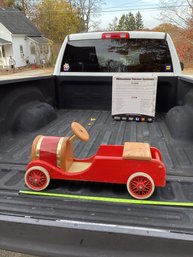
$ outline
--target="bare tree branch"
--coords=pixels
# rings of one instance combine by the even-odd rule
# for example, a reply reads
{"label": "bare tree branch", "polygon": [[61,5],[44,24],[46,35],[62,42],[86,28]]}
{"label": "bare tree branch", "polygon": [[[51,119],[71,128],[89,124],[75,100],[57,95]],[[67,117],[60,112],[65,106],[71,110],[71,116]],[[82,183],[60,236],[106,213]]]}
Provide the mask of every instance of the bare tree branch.
{"label": "bare tree branch", "polygon": [[91,28],[95,28],[97,23],[96,21],[94,22],[93,23],[92,17],[95,17],[99,14],[97,14],[100,10],[101,9],[101,5],[104,3],[103,0],[70,0],[73,4],[79,11],[80,16],[81,18],[84,22],[85,26],[85,30],[87,31]]}
{"label": "bare tree branch", "polygon": [[161,15],[162,19],[163,19],[178,25],[179,26],[184,28],[188,26],[190,19],[192,19],[193,17],[193,0],[183,0],[179,1],[165,0],[160,0],[160,5],[163,11],[162,10]]}

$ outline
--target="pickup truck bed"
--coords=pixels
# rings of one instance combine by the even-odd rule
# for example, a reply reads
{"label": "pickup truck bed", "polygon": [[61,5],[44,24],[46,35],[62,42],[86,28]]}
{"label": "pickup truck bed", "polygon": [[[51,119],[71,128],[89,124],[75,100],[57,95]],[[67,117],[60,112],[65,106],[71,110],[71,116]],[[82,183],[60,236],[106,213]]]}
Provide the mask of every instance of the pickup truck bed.
{"label": "pickup truck bed", "polygon": [[[0,161],[7,164],[18,165],[26,165],[31,153],[31,146],[34,138],[38,135],[66,136],[73,135],[70,126],[71,122],[76,120],[85,126],[89,132],[91,137],[89,143],[83,143],[79,140],[75,141],[75,156],[78,158],[85,158],[95,154],[100,144],[105,144],[120,145],[127,141],[136,142],[147,142],[161,150],[163,156],[163,160],[167,167],[167,175],[172,175],[176,176],[181,175],[183,170],[183,176],[193,176],[193,148],[192,141],[178,140],[172,138],[165,121],[165,114],[157,114],[154,122],[150,123],[115,121],[112,119],[110,111],[105,111],[79,110],[81,109],[75,110],[70,109],[68,110],[63,109],[61,110],[57,110],[57,119],[56,119],[45,126],[41,129],[33,133],[24,133],[12,134],[8,133],[1,137],[1,143],[4,147],[1,150]],[[94,118],[97,121],[90,121]]]}
{"label": "pickup truck bed", "polygon": [[[101,110],[60,108],[64,104],[60,99],[63,95],[58,93],[59,89],[55,91],[57,101],[54,105],[57,118],[34,131],[28,131],[25,126],[25,131],[11,129],[1,134],[0,163],[0,248],[36,254],[43,256],[116,256],[155,256],[191,256],[193,235],[193,208],[151,206],[96,202],[92,201],[23,195],[18,190],[25,189],[23,177],[24,178],[25,167],[30,158],[31,143],[37,134],[63,136],[71,134],[70,123],[76,120],[87,128],[91,136],[89,142],[85,144],[76,139],[75,144],[75,156],[81,158],[94,154],[100,144],[122,144],[126,141],[140,141],[147,142],[160,149],[163,155],[163,160],[167,168],[167,188],[157,188],[153,199],[165,201],[193,201],[192,187],[193,183],[193,149],[192,140],[173,138],[166,121],[166,113],[157,112],[155,121],[151,123],[143,123],[119,121],[114,121],[108,108]],[[76,182],[54,181],[49,188],[50,192],[125,198],[129,197],[125,186],[98,184],[82,182]],[[51,86],[56,78],[51,77],[37,80],[32,78],[30,87],[35,87],[38,83],[40,90],[49,79]],[[189,79],[181,79],[179,83],[183,83],[187,93],[191,86]],[[186,93],[182,89],[179,99]],[[45,93],[47,99],[51,102],[49,94]],[[17,85],[18,81],[7,86]],[[23,80],[23,89],[27,82]],[[57,82],[60,88],[59,78]],[[51,92],[50,86],[47,92]],[[92,118],[97,119],[92,122]]]}

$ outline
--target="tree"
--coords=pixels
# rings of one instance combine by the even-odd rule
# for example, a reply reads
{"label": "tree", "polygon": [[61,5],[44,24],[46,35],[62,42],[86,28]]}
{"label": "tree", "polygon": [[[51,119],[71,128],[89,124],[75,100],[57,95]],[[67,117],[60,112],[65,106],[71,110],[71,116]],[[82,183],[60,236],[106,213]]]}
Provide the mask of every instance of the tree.
{"label": "tree", "polygon": [[14,7],[15,1],[16,0],[4,0],[4,3],[5,7]]}
{"label": "tree", "polygon": [[158,26],[154,28],[153,27],[153,31],[161,32],[165,32],[169,34],[171,36],[176,48],[176,49],[180,50],[178,52],[179,56],[182,57],[182,52],[181,54],[180,46],[182,45],[182,41],[184,41],[183,38],[184,29],[181,28],[176,25],[169,23],[163,23]]}
{"label": "tree", "polygon": [[76,8],[72,7],[69,3],[64,0],[54,0],[56,1],[48,0],[43,0],[38,4],[37,9],[37,14],[34,20],[34,22],[45,36],[50,39],[54,42],[57,43],[61,43],[66,35],[71,33],[75,33],[78,32],[81,21],[78,15],[78,12]]}
{"label": "tree", "polygon": [[111,31],[116,31],[117,29],[118,23],[118,19],[116,16],[112,21],[112,23],[109,23],[109,27],[108,30]]}
{"label": "tree", "polygon": [[115,29],[119,31],[122,30],[127,30],[126,23],[126,16],[124,13],[119,20],[118,22],[117,29]]}
{"label": "tree", "polygon": [[15,0],[4,0],[4,3],[5,7],[15,7]]}
{"label": "tree", "polygon": [[193,0],[174,0],[176,1],[170,0],[160,0],[160,2],[162,9],[161,18],[172,23],[177,25],[183,29],[183,30],[180,36],[181,42],[182,43],[177,46],[176,47],[181,58],[190,64],[193,64]]}
{"label": "tree", "polygon": [[130,11],[129,14],[125,15],[124,13],[119,20],[117,27],[117,30],[121,31],[122,30],[135,30],[136,27],[135,22],[135,18],[134,16]]}
{"label": "tree", "polygon": [[135,21],[136,29],[139,30],[143,30],[144,27],[143,22],[142,16],[140,12],[138,11],[135,16]]}
{"label": "tree", "polygon": [[193,0],[160,0],[160,4],[162,9],[161,15],[161,19],[163,19],[167,22],[173,23],[181,27],[186,28],[191,20],[193,20]]}
{"label": "tree", "polygon": [[153,29],[153,31],[165,32],[169,33],[172,38],[173,41],[179,56],[180,60],[184,62],[186,66],[192,65],[193,63],[193,46],[189,37],[192,34],[187,32],[190,31],[185,29],[184,29],[173,24],[169,23],[163,23]]}
{"label": "tree", "polygon": [[69,0],[70,6],[75,8],[78,9],[78,13],[80,17],[80,18],[84,23],[85,32],[92,28],[93,30],[99,24],[95,21],[93,21],[92,18],[95,17],[99,16],[100,14],[99,15],[101,8],[102,4],[104,3],[103,0]]}
{"label": "tree", "polygon": [[[164,32],[169,33],[173,40],[176,40],[174,41],[178,40],[184,31],[185,30],[176,25],[169,23],[163,23],[158,26],[152,29],[154,31],[160,32]],[[181,40],[180,41],[181,43]]]}
{"label": "tree", "polygon": [[125,23],[126,27],[126,30],[131,30],[129,31],[136,30],[136,21],[134,16],[130,11],[129,14],[126,15],[126,22],[125,20],[126,24]]}
{"label": "tree", "polygon": [[33,0],[4,0],[5,6],[6,7],[13,7],[21,11],[31,20],[32,20],[33,15],[35,11],[36,2]]}
{"label": "tree", "polygon": [[114,18],[111,24],[110,22],[109,25],[108,30],[115,30],[122,31],[126,30],[127,31],[138,30],[142,30],[143,28],[143,21],[141,13],[139,11],[134,17],[133,13],[129,12],[129,13],[125,15],[125,14],[122,15],[118,21],[118,18],[116,17]]}

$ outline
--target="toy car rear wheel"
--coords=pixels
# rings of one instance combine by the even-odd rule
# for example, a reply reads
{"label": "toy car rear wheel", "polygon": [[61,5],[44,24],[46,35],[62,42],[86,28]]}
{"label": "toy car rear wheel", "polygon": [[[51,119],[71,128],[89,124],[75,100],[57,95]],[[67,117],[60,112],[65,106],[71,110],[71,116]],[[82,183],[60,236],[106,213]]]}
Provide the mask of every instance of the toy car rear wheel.
{"label": "toy car rear wheel", "polygon": [[150,197],[153,193],[155,189],[155,185],[153,180],[150,175],[147,174],[143,172],[136,172],[129,177],[127,183],[127,189],[130,195],[135,198],[138,199],[146,199]]}
{"label": "toy car rear wheel", "polygon": [[25,174],[25,182],[28,187],[29,188],[35,191],[41,191],[45,189],[46,189],[50,182],[50,176],[47,170],[44,168],[40,166],[35,166],[28,169]]}

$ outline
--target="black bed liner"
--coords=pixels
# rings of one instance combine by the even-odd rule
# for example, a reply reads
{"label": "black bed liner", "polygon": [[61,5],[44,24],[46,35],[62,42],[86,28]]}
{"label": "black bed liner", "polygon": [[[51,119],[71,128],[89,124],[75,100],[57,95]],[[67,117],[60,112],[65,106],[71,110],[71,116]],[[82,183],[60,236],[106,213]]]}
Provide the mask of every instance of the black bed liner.
{"label": "black bed liner", "polygon": [[[173,139],[165,121],[165,114],[157,113],[154,123],[145,123],[118,121],[112,119],[110,111],[79,110],[61,109],[57,112],[57,118],[36,132],[14,133],[9,132],[1,137],[0,160],[0,224],[7,232],[0,232],[1,241],[0,246],[5,249],[38,254],[42,256],[100,256],[98,252],[92,253],[94,247],[98,247],[104,256],[128,256],[121,248],[127,249],[127,253],[134,251],[134,245],[140,249],[134,256],[143,256],[138,253],[142,251],[144,256],[168,256],[165,249],[172,247],[168,252],[169,256],[181,256],[186,253],[189,257],[192,248],[191,241],[193,241],[193,208],[134,205],[97,202],[82,200],[55,198],[37,197],[19,194],[19,189],[25,189],[24,180],[25,167],[30,159],[31,144],[37,134],[62,136],[71,135],[70,123],[75,120],[87,128],[91,136],[90,141],[86,144],[76,139],[74,144],[76,157],[83,158],[95,154],[100,144],[122,144],[126,141],[142,141],[147,142],[161,150],[167,169],[167,188],[157,188],[153,198],[165,201],[193,201],[193,149],[192,142]],[[51,183],[50,190],[56,192],[74,194],[115,197],[129,197],[125,186],[88,183],[84,182],[55,181]],[[115,246],[116,236],[123,238],[120,245]],[[150,254],[147,243],[154,244]],[[156,251],[156,245],[162,247],[158,255]],[[86,249],[80,244],[87,239]],[[80,242],[79,246],[72,248],[76,242]],[[42,238],[45,238],[46,244],[41,244]],[[127,248],[128,240],[133,246]],[[176,243],[180,238],[184,243]],[[138,240],[143,240],[142,244],[138,245]]]}
{"label": "black bed liner", "polygon": [[[172,138],[169,130],[166,124],[164,114],[156,114],[156,118],[154,122],[150,123],[144,122],[145,123],[137,122],[115,121],[112,119],[110,111],[75,110],[57,110],[57,119],[47,125],[34,133],[19,133],[2,135],[0,143],[3,147],[0,148],[0,164],[20,164],[25,165],[29,161],[32,142],[36,135],[42,134],[43,135],[47,135],[64,136],[72,134],[70,127],[71,122],[75,120],[79,122],[88,129],[91,136],[89,142],[85,144],[78,140],[74,142],[75,152],[75,156],[79,158],[84,158],[95,154],[100,144],[115,144],[120,145],[127,141],[140,142],[147,142],[161,150],[164,162],[167,168],[167,175],[174,175],[193,176],[193,146],[192,141],[179,140]],[[97,119],[94,122],[93,119]]]}
{"label": "black bed liner", "polygon": [[[193,194],[191,189],[193,185],[192,163],[193,147],[190,142],[173,140],[167,127],[165,121],[164,114],[157,114],[156,120],[152,123],[143,123],[119,121],[113,121],[109,111],[69,110],[60,110],[57,112],[58,118],[37,132],[32,133],[5,135],[1,140],[1,144],[5,146],[1,148],[0,179],[0,214],[8,214],[53,220],[64,219],[103,223],[142,226],[169,229],[173,228],[179,231],[193,232],[193,224],[192,222],[193,212],[192,208],[186,211],[186,208],[149,206],[134,206],[126,204],[99,203],[80,200],[58,199],[39,197],[25,196],[19,194],[19,189],[25,189],[23,178],[24,178],[25,166],[30,158],[30,152],[33,139],[37,134],[62,136],[71,134],[70,125],[72,121],[76,120],[83,124],[88,130],[91,136],[90,141],[86,144],[79,141],[75,141],[75,153],[76,157],[84,158],[94,154],[101,143],[106,144],[122,144],[126,141],[141,141],[148,142],[153,146],[158,147],[162,152],[164,162],[167,168],[167,176],[168,180],[166,189],[156,189],[155,198],[164,201],[193,201]],[[51,182],[51,188],[52,192],[82,194],[113,197],[127,197],[127,192],[124,186],[118,186],[78,182],[79,183],[61,181]],[[141,215],[141,210],[143,210],[143,215]]]}

